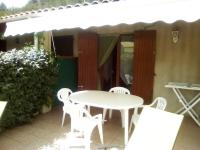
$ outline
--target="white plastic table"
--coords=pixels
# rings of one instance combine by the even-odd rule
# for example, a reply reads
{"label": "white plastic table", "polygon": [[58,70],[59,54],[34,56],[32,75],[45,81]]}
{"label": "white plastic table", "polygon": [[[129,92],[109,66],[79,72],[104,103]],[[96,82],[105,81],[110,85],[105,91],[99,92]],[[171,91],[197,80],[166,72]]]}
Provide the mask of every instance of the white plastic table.
{"label": "white plastic table", "polygon": [[[170,82],[164,87],[171,88],[172,88],[177,97],[179,101],[179,102],[184,106],[180,108],[176,113],[181,114],[185,114],[187,111],[192,118],[197,124],[200,128],[200,123],[199,116],[195,111],[194,109],[193,109],[195,105],[197,105],[200,101],[200,84],[196,84],[182,83]],[[190,90],[199,91],[191,100],[187,100],[183,95],[181,91],[182,90]]]}
{"label": "white plastic table", "polygon": [[72,93],[69,98],[74,102],[77,103],[85,105],[87,105],[102,108],[120,110],[124,110],[124,137],[125,145],[127,144],[128,140],[128,132],[129,112],[128,114],[129,109],[138,107],[142,105],[143,103],[143,99],[140,97],[134,95],[122,94],[115,93],[103,91],[91,90],[87,90],[85,91],[81,91]]}

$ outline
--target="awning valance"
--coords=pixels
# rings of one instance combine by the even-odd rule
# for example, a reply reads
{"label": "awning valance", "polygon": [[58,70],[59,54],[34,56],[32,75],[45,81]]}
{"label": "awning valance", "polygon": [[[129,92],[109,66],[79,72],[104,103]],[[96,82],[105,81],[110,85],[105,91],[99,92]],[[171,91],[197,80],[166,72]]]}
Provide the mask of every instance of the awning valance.
{"label": "awning valance", "polygon": [[140,22],[147,23],[151,23],[161,21],[168,23],[172,23],[178,20],[182,20],[188,22],[192,22],[200,19],[200,10],[199,8],[200,4],[200,0],[138,0],[121,0],[123,1],[116,2],[104,3],[93,5],[86,6],[76,7],[60,10],[49,12],[42,16],[37,18],[29,18],[29,19],[5,23],[7,24],[7,28],[4,36],[8,36],[21,35],[27,33],[46,31],[55,30],[65,29],[80,28],[85,29],[91,27],[98,27],[108,25],[112,26],[120,24],[134,24]]}

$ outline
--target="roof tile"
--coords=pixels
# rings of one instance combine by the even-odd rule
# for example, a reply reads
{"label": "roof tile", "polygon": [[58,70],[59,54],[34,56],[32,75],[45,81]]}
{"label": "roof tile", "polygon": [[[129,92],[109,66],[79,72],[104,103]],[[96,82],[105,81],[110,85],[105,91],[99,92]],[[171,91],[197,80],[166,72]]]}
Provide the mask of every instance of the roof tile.
{"label": "roof tile", "polygon": [[75,7],[85,7],[90,5],[94,5],[102,3],[107,3],[119,1],[121,0],[106,0],[100,1],[96,0],[90,3],[88,2],[81,3],[78,3],[74,5],[70,5],[54,7],[47,8],[35,10],[28,11],[22,12],[16,14],[5,16],[1,16],[0,19],[0,23],[3,22],[8,22],[16,20],[19,20],[33,16],[31,17],[37,17],[34,15],[40,16],[43,12],[43,14],[46,13],[51,12],[56,10],[60,10],[69,9]]}

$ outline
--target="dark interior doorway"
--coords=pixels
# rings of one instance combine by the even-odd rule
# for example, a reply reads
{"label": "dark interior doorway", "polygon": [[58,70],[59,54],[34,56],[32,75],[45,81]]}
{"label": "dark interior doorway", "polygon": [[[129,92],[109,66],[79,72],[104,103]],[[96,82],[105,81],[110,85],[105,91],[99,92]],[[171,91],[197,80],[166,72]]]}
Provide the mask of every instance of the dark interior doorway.
{"label": "dark interior doorway", "polygon": [[101,83],[101,90],[107,91],[112,87],[116,86],[116,70],[117,64],[116,66],[117,60],[117,44],[116,44],[111,54],[105,63],[100,69]]}

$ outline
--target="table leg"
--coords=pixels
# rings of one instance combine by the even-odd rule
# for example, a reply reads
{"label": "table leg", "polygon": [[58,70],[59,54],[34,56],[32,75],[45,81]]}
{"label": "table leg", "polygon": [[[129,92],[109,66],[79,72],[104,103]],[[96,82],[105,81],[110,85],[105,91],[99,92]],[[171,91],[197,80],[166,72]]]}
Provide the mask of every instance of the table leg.
{"label": "table leg", "polygon": [[90,114],[90,106],[88,104],[87,109],[87,110]]}
{"label": "table leg", "polygon": [[[196,100],[200,98],[200,91],[195,97],[190,100],[188,104],[190,105],[196,101]],[[181,113],[184,109],[184,107],[180,108],[177,112],[177,113]]]}
{"label": "table leg", "polygon": [[124,132],[125,146],[128,142],[128,120],[129,116],[128,109],[124,109]]}
{"label": "table leg", "polygon": [[189,114],[192,118],[197,124],[199,127],[200,125],[200,121],[197,119],[199,118],[195,111],[191,108],[195,106],[193,105],[195,105],[200,101],[200,97],[195,103],[192,103],[194,104],[190,106],[187,102],[186,100],[178,89],[173,88],[173,89],[179,100],[183,106],[185,110],[186,111],[181,112],[184,113],[188,112]]}
{"label": "table leg", "polygon": [[[200,96],[197,100],[196,98],[196,101],[190,105],[189,105],[187,109],[186,109],[179,114],[183,114],[182,115],[184,114],[191,109],[198,103],[200,102]],[[199,118],[198,114],[196,117]]]}
{"label": "table leg", "polygon": [[122,127],[123,129],[124,127],[124,110],[120,110],[121,117]]}
{"label": "table leg", "polygon": [[[192,100],[188,102],[180,91],[180,90],[175,88],[173,89],[179,100],[180,101],[181,101],[187,106],[185,107],[190,107],[190,105],[198,99],[200,95],[200,93],[195,96]],[[185,114],[183,113],[184,107],[183,107],[179,109],[176,113],[181,114]],[[194,109],[193,110],[191,106],[191,111],[193,114],[193,116],[194,114],[196,118],[198,118],[198,114],[196,113]]]}
{"label": "table leg", "polygon": [[107,109],[103,108],[103,124],[105,121]]}
{"label": "table leg", "polygon": [[[176,113],[180,114],[185,108],[189,107],[189,103],[188,103],[183,95],[180,91],[179,89],[173,88],[173,90],[177,97],[179,101],[183,106],[183,107],[176,112]],[[196,118],[198,116],[196,112],[192,109],[191,110],[194,116],[195,114]]]}

